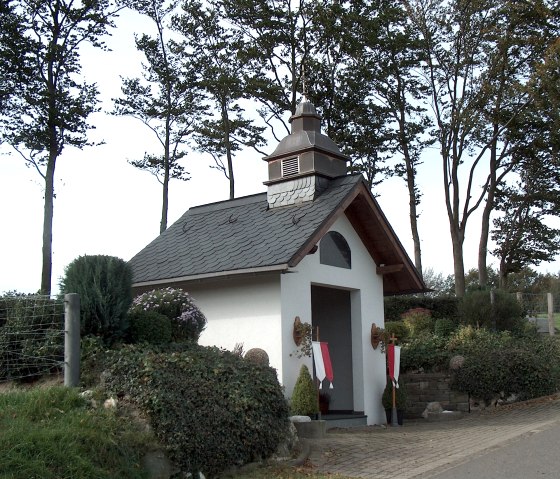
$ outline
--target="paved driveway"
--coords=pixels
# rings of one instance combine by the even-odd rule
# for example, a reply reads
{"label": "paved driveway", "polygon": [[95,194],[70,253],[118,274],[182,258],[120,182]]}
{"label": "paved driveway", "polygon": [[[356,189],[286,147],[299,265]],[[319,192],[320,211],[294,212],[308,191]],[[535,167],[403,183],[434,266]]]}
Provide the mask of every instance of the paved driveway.
{"label": "paved driveway", "polygon": [[[392,428],[372,427],[329,431],[326,438],[312,442],[310,461],[319,471],[337,473],[351,477],[379,479],[390,478],[428,478],[464,462],[478,454],[483,454],[494,448],[505,446],[510,442],[547,429],[560,422],[560,397],[556,396],[509,406],[495,408],[454,421],[433,423],[409,422],[402,427]],[[556,443],[550,447],[558,448]]]}

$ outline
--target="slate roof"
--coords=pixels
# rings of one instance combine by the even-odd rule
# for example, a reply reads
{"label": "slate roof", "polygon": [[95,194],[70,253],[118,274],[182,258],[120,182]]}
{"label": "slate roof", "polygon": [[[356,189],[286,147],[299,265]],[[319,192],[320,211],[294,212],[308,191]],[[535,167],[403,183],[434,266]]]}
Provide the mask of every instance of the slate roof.
{"label": "slate roof", "polygon": [[180,278],[186,280],[190,277],[202,277],[242,270],[263,269],[276,269],[283,266],[292,266],[301,259],[301,250],[341,205],[364,180],[360,174],[340,177],[332,180],[328,188],[314,201],[291,206],[269,209],[266,193],[191,208],[176,222],[130,260],[134,275],[135,285]]}

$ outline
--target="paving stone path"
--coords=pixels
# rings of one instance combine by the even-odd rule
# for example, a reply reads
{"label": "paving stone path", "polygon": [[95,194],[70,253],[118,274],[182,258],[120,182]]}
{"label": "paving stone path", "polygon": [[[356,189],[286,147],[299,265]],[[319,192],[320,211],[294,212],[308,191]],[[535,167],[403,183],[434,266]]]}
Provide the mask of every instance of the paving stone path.
{"label": "paving stone path", "polygon": [[474,455],[483,454],[491,448],[505,446],[508,441],[522,440],[523,436],[541,431],[560,421],[560,397],[556,396],[509,406],[494,408],[453,421],[432,423],[410,422],[401,427],[385,428],[374,426],[363,428],[330,430],[324,439],[312,441],[310,459],[317,470],[358,478],[384,479],[397,477],[401,479],[430,477],[466,460]]}

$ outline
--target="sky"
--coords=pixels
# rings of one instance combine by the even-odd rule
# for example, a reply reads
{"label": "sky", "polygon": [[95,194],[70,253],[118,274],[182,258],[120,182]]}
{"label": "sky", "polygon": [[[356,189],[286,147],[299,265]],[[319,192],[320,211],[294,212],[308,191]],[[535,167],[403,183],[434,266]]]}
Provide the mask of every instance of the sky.
{"label": "sky", "polygon": [[[120,76],[138,76],[143,58],[134,48],[134,32],[139,33],[149,27],[140,16],[131,12],[123,12],[117,21],[117,27],[106,41],[112,51],[104,52],[87,47],[82,52],[83,73],[89,82],[96,82],[100,91],[102,111],[91,116],[89,122],[97,127],[90,134],[90,139],[105,144],[82,149],[66,148],[56,164],[53,232],[53,292],[56,293],[65,267],[78,256],[101,254],[116,256],[127,261],[158,235],[161,215],[161,185],[153,176],[130,165],[126,161],[142,158],[145,152],[158,152],[154,134],[136,119],[107,114],[113,108],[111,99],[120,95]],[[40,286],[42,247],[43,188],[42,178],[5,144],[0,146],[0,291],[36,292]],[[445,275],[453,273],[452,251],[444,199],[441,166],[436,149],[425,152],[423,165],[419,169],[418,183],[423,194],[420,206],[419,226],[424,267]],[[192,178],[188,182],[171,181],[169,196],[169,226],[190,207],[228,199],[229,191],[228,182],[222,173],[210,167],[213,163],[211,157],[193,152],[182,162]],[[413,247],[408,214],[408,195],[404,181],[397,177],[384,182],[375,192],[380,205],[409,255],[413,259]],[[264,192],[267,178],[267,166],[259,153],[249,150],[238,154],[234,160],[236,197]],[[477,249],[480,231],[480,214],[475,214],[469,221],[465,244],[465,269],[476,267]],[[540,272],[559,273],[560,260],[537,267]],[[272,137],[265,151],[272,152],[277,144]],[[496,265],[495,259],[489,257],[489,263]]]}

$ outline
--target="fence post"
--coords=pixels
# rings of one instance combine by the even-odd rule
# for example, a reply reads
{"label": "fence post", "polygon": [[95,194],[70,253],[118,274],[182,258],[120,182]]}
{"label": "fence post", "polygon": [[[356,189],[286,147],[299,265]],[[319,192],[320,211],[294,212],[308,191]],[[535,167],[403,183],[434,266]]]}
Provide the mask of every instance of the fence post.
{"label": "fence post", "polygon": [[555,335],[554,313],[553,310],[553,296],[551,292],[547,293],[548,313],[548,317],[549,333],[551,336]]}
{"label": "fence post", "polygon": [[80,298],[78,294],[74,293],[65,294],[64,300],[65,306],[65,337],[64,360],[64,385],[70,387],[75,387],[79,385],[80,375]]}

